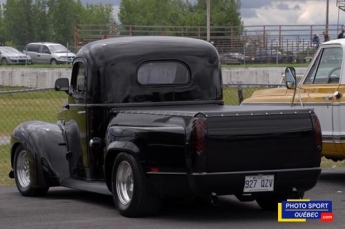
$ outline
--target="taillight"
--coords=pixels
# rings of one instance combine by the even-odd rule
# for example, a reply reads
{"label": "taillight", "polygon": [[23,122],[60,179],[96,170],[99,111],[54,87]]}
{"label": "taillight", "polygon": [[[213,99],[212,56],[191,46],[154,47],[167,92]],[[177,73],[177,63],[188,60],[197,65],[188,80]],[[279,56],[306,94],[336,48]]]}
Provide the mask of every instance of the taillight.
{"label": "taillight", "polygon": [[191,135],[191,153],[195,153],[199,155],[201,155],[204,153],[205,149],[205,140],[206,136],[207,122],[206,118],[195,118],[193,121]]}
{"label": "taillight", "polygon": [[322,149],[322,135],[320,123],[318,117],[314,114],[315,115],[311,115],[314,129],[315,134],[316,144],[317,149],[321,151]]}

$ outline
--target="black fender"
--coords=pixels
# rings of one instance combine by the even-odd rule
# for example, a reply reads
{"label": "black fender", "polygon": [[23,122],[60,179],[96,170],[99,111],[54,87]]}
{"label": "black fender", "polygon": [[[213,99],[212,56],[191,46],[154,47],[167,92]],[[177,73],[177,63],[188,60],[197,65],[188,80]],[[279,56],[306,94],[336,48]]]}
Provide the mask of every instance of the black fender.
{"label": "black fender", "polygon": [[138,127],[130,126],[109,126],[106,135],[106,145],[105,166],[104,170],[108,188],[110,187],[111,170],[116,157],[119,153],[124,152],[131,154],[141,163],[145,173],[150,172],[153,168],[154,172],[158,168],[166,172],[177,172],[186,171],[186,141],[185,130],[183,127],[175,125],[163,125],[157,126]]}
{"label": "black fender", "polygon": [[17,147],[21,144],[27,149],[29,157],[30,172],[32,185],[36,187],[39,187],[43,185],[54,186],[60,185],[61,181],[69,176],[69,169],[68,162],[66,158],[66,148],[61,128],[56,124],[40,121],[28,121],[17,126],[14,130],[11,137],[11,165],[13,169],[14,155]]}

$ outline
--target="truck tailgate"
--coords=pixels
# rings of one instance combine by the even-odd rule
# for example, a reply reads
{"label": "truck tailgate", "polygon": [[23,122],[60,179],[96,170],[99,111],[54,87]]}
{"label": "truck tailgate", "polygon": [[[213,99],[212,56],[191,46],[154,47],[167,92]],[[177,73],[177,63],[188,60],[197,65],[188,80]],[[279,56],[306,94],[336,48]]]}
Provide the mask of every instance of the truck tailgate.
{"label": "truck tailgate", "polygon": [[208,131],[206,143],[207,159],[207,172],[223,172],[240,171],[301,168],[308,167],[319,166],[320,156],[315,143],[315,134],[310,114],[306,113],[288,114],[261,115],[253,116],[249,115],[243,116],[215,116],[207,118],[207,127]]}

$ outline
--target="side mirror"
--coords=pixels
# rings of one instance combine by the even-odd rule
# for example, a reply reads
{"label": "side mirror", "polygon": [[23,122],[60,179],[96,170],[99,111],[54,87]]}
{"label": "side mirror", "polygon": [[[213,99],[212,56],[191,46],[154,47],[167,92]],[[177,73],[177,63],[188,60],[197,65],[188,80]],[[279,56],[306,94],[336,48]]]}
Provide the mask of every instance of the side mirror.
{"label": "side mirror", "polygon": [[60,78],[56,80],[55,83],[55,90],[58,91],[65,91],[67,94],[69,91],[69,79],[67,78]]}
{"label": "side mirror", "polygon": [[291,67],[287,67],[285,70],[285,84],[287,89],[295,89],[296,87],[296,73],[295,68]]}

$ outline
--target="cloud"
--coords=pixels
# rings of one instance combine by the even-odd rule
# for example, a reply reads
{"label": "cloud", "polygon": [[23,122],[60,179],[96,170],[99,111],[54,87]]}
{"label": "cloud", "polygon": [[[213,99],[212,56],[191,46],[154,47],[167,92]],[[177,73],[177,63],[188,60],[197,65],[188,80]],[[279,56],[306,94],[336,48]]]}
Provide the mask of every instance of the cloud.
{"label": "cloud", "polygon": [[284,3],[280,2],[280,3],[276,5],[277,8],[281,10],[289,10],[290,9],[289,5],[288,5]]}
{"label": "cloud", "polygon": [[244,9],[256,9],[271,5],[272,4],[272,0],[242,0],[241,3],[241,8]]}
{"label": "cloud", "polygon": [[295,10],[301,10],[301,7],[298,5],[296,5],[292,8]]}
{"label": "cloud", "polygon": [[256,12],[256,10],[252,9],[244,8],[246,9],[242,9],[241,12],[241,17],[250,18],[257,18],[258,16]]}
{"label": "cloud", "polygon": [[[249,0],[242,0],[242,2],[241,15],[245,25],[324,25],[326,22],[326,1],[316,0],[255,0],[257,1]],[[329,24],[337,24],[338,18],[338,9],[336,6],[336,0],[329,0]],[[339,18],[340,22],[345,21],[345,13],[340,10]]]}

